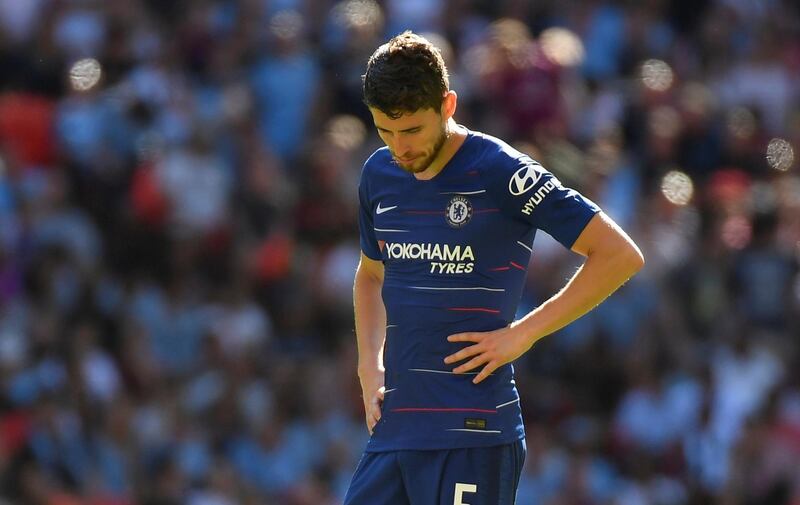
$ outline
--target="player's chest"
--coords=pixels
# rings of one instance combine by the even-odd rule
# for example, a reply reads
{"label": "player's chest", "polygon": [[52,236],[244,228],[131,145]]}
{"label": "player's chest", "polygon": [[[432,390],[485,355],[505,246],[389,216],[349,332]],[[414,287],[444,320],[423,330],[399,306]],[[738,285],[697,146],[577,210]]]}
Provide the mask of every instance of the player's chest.
{"label": "player's chest", "polygon": [[470,274],[499,240],[501,235],[507,233],[504,216],[485,188],[477,184],[465,184],[461,183],[412,191],[402,188],[383,191],[373,203],[375,235],[385,262],[411,268],[418,266],[431,274]]}
{"label": "player's chest", "polygon": [[376,235],[383,239],[461,241],[480,238],[485,234],[487,226],[492,226],[500,211],[491,201],[485,189],[475,185],[474,189],[461,186],[450,187],[444,186],[435,191],[427,188],[423,191],[384,191],[373,202],[373,219]]}

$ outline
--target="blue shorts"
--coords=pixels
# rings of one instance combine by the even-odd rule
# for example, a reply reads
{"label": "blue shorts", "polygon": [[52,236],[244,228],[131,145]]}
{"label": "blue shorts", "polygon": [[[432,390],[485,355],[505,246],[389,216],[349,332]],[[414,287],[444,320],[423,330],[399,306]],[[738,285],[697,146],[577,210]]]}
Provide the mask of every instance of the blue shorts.
{"label": "blue shorts", "polygon": [[408,450],[385,452],[367,452],[363,454],[353,477],[343,505],[513,505],[526,451],[524,439],[508,445],[444,450]]}

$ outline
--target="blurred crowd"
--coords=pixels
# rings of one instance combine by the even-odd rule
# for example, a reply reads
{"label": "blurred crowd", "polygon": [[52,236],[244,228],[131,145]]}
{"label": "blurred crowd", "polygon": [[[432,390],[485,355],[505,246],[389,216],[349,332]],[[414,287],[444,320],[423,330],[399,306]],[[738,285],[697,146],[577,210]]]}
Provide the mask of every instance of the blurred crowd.
{"label": "blurred crowd", "polygon": [[[352,279],[358,258],[356,182],[364,159],[380,144],[361,99],[361,76],[368,55],[389,37],[407,28],[425,34],[442,48],[460,101],[456,119],[467,127],[503,137],[601,205],[643,247],[646,269],[594,312],[540,343],[516,364],[529,445],[517,503],[551,505],[800,504],[800,173],[793,149],[800,149],[800,4],[791,0],[379,0],[0,0],[0,503],[50,505],[332,505],[340,503],[367,439],[357,378],[351,302]],[[580,260],[542,233],[537,238],[520,315],[558,291]]]}

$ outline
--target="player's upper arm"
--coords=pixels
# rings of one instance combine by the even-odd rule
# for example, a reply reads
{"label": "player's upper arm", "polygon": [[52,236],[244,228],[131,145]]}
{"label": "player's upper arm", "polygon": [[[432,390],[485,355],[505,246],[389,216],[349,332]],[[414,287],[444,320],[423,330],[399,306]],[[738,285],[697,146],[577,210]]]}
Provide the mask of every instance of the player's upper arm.
{"label": "player's upper arm", "polygon": [[546,232],[569,249],[585,226],[600,209],[592,202],[576,191],[563,186],[555,176],[530,157],[514,151],[509,151],[495,157],[492,167],[493,177],[486,175],[484,179],[487,186],[498,205],[509,216]]}
{"label": "player's upper arm", "polygon": [[360,243],[362,254],[362,262],[365,255],[372,258],[381,259],[381,253],[375,233],[374,224],[374,210],[373,203],[369,197],[368,170],[369,159],[363,169],[358,191],[359,199],[359,215],[358,219],[360,239]]}
{"label": "player's upper arm", "polygon": [[360,255],[360,261],[357,270],[357,276],[364,276],[369,279],[382,284],[384,277],[384,266],[382,261],[378,261],[370,258],[362,251]]}
{"label": "player's upper arm", "polygon": [[576,253],[586,256],[599,252],[617,255],[623,255],[628,258],[632,266],[638,270],[644,263],[642,253],[630,237],[608,216],[603,212],[598,212],[588,223],[575,241],[571,249]]}

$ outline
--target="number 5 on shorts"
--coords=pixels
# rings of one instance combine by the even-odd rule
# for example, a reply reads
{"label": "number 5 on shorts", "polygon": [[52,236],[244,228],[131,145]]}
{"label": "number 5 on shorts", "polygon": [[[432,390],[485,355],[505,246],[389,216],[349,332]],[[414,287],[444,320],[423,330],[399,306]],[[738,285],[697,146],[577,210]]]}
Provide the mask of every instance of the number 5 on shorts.
{"label": "number 5 on shorts", "polygon": [[468,503],[463,501],[463,493],[477,493],[477,485],[473,484],[460,483],[456,483],[455,485],[453,505],[471,505]]}

